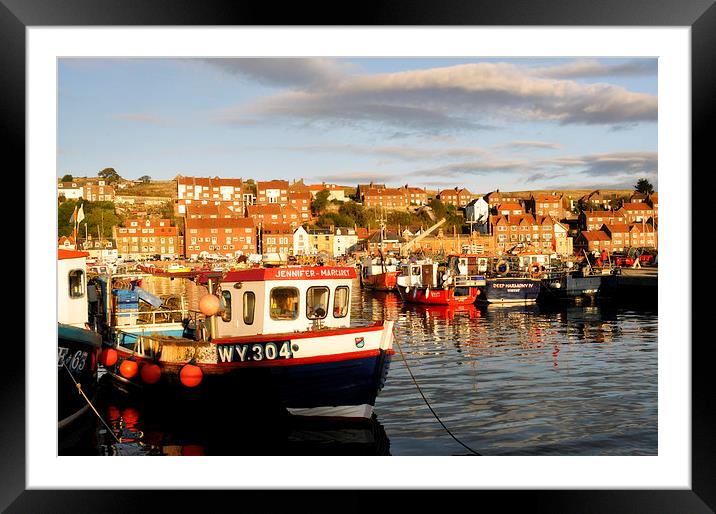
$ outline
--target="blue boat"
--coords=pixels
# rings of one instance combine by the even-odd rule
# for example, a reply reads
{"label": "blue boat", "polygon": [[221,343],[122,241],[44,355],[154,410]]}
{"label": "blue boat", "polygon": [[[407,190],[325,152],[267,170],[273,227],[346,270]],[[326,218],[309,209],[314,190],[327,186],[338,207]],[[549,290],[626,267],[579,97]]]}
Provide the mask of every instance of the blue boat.
{"label": "blue boat", "polygon": [[541,281],[540,277],[542,272],[538,265],[536,273],[520,269],[518,258],[508,258],[492,259],[487,263],[485,283],[480,289],[480,293],[477,298],[477,302],[493,304],[520,304],[537,302],[541,287]]}

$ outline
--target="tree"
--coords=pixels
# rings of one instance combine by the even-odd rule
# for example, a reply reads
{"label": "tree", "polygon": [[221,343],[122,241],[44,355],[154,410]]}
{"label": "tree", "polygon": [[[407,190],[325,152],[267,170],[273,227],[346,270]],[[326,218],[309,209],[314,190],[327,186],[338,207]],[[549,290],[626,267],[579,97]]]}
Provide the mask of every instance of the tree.
{"label": "tree", "polygon": [[114,168],[105,168],[98,173],[98,177],[105,179],[109,184],[114,183],[120,181],[121,177]]}
{"label": "tree", "polygon": [[142,182],[143,183],[147,183],[151,182],[151,177],[147,175],[145,175],[141,177],[140,176],[138,180]]}
{"label": "tree", "polygon": [[645,194],[650,194],[654,193],[654,188],[652,184],[645,178],[640,178],[637,182],[634,188],[637,192]]}
{"label": "tree", "polygon": [[73,176],[70,174],[66,174],[62,177],[61,182],[72,182],[73,180]]}
{"label": "tree", "polygon": [[315,214],[321,214],[326,208],[328,204],[328,199],[330,195],[330,190],[324,189],[316,194],[315,198],[312,202],[312,208]]}

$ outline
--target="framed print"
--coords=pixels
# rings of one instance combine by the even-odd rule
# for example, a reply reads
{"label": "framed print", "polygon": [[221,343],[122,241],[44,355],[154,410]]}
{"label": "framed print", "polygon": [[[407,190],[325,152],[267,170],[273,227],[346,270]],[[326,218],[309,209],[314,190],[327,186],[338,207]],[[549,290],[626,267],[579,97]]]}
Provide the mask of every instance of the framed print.
{"label": "framed print", "polygon": [[[0,507],[9,512],[142,510],[147,501],[160,501],[164,510],[248,499],[255,503],[329,500],[366,506],[366,495],[390,496],[396,490],[406,506],[442,502],[453,492],[461,499],[488,498],[541,511],[627,512],[635,510],[713,512],[716,506],[711,388],[706,382],[710,351],[707,338],[693,345],[693,322],[703,310],[691,287],[692,221],[703,218],[691,196],[691,182],[704,174],[691,171],[706,167],[707,127],[713,116],[716,9],[711,1],[650,3],[508,2],[489,7],[454,1],[439,6],[401,2],[360,10],[351,21],[328,11],[319,24],[294,8],[276,12],[232,4],[196,6],[150,2],[141,7],[71,0],[60,9],[51,2],[3,0],[0,10],[3,69],[3,108],[7,148],[25,170],[25,348],[12,351],[1,388],[6,415],[1,431],[3,480]],[[526,450],[517,443],[520,422],[505,420],[510,429],[485,431],[493,440],[451,432],[421,391],[412,369],[403,367],[400,376],[412,389],[410,408],[434,423],[433,446],[410,445],[398,435],[398,422],[378,428],[393,436],[393,453],[357,457],[239,453],[209,457],[198,452],[183,459],[160,459],[156,454],[103,456],[91,452],[58,453],[53,403],[42,403],[56,392],[54,364],[44,353],[54,346],[53,331],[57,306],[51,260],[40,257],[56,252],[57,228],[46,220],[56,218],[56,179],[80,166],[70,153],[85,155],[93,167],[102,151],[110,155],[113,143],[157,171],[166,160],[175,169],[184,158],[187,169],[252,169],[244,154],[262,152],[295,167],[313,183],[392,182],[396,168],[382,167],[383,159],[401,159],[401,178],[447,191],[454,177],[485,177],[518,164],[522,172],[509,186],[542,181],[555,187],[577,161],[589,189],[620,179],[627,190],[632,176],[615,172],[615,166],[642,172],[663,185],[660,259],[666,268],[658,294],[658,316],[636,330],[658,335],[658,347],[636,348],[647,360],[627,368],[631,378],[603,368],[602,380],[629,379],[626,387],[602,398],[607,406],[622,402],[623,411],[644,409],[658,427],[629,434],[630,417],[623,434],[598,436],[572,454],[553,440]],[[310,287],[306,309],[290,310],[296,284],[271,293],[270,321],[310,319],[317,331],[330,311],[345,317],[348,301],[329,283]],[[475,79],[486,75],[502,89],[480,96],[480,108],[513,114],[522,120],[550,119],[537,133],[480,123],[469,116],[472,98],[454,84]],[[596,433],[613,410],[583,412],[567,388],[556,393],[552,406],[576,410],[559,417],[578,445],[586,424]],[[571,374],[575,390],[585,374],[600,372],[587,361],[564,361],[556,342],[546,372]],[[424,153],[455,136],[447,128],[472,131],[474,141],[443,151],[451,160],[429,165]],[[180,141],[178,128],[202,115],[227,131]],[[253,434],[223,428],[220,438],[238,434],[231,448],[270,444],[271,430]],[[92,146],[68,140],[64,111],[72,94],[78,114],[71,124]],[[610,437],[634,438],[629,450],[599,453]],[[591,331],[612,332],[611,319],[585,321],[580,338]],[[322,161],[352,156],[355,164],[326,173]],[[260,355],[289,356],[289,344],[256,348]],[[461,340],[449,350],[467,353],[488,348]],[[282,75],[259,59],[249,66],[239,60],[258,57],[282,62]],[[142,133],[158,135],[151,155],[141,147]],[[114,100],[117,90],[134,97],[136,111]],[[309,151],[316,157],[309,166],[287,156]],[[130,127],[119,138],[100,118]],[[336,136],[319,141],[297,136],[310,130]],[[357,332],[350,344],[362,350],[371,337]],[[410,362],[397,347],[391,371]],[[370,135],[332,142],[357,127]],[[103,97],[103,117],[89,116],[96,105],[90,99]],[[285,180],[285,172],[268,172],[256,180]],[[251,136],[288,118],[292,121],[279,130]],[[644,392],[658,396],[658,405],[639,403]],[[147,89],[135,88],[129,77],[146,77]],[[403,144],[417,133],[424,146]],[[211,89],[199,80],[201,73],[211,74]],[[373,74],[350,81],[357,68]],[[396,94],[410,95],[411,102],[395,102]],[[192,94],[195,110],[182,110]],[[641,364],[653,372],[641,381]],[[513,404],[531,403],[529,398],[514,397]],[[597,144],[596,132],[612,145]],[[242,310],[245,325],[255,319]],[[191,455],[181,448],[171,455]],[[608,348],[609,335],[598,342]],[[510,143],[513,153],[500,153]]]}

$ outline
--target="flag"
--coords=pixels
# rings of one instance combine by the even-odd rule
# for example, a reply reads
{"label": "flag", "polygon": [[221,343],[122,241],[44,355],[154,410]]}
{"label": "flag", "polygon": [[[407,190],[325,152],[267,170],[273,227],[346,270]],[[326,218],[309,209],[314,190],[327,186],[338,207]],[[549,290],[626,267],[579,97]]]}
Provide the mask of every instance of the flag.
{"label": "flag", "polygon": [[78,211],[76,205],[73,212],[73,213],[69,221],[72,224],[76,223],[77,217],[77,213]]}
{"label": "flag", "polygon": [[85,217],[84,215],[83,208],[83,204],[82,204],[77,214],[77,223],[79,223],[83,221]]}

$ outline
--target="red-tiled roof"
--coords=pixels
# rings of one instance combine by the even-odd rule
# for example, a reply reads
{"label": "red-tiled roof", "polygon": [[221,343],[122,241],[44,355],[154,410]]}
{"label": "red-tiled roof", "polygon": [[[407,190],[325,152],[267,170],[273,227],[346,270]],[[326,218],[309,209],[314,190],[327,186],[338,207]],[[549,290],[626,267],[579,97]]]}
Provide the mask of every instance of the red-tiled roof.
{"label": "red-tiled roof", "polygon": [[581,233],[587,241],[610,241],[611,239],[608,234],[600,230],[598,231],[582,231]]}
{"label": "red-tiled roof", "polygon": [[628,211],[631,210],[651,210],[653,209],[649,205],[644,202],[638,202],[634,203],[624,203],[622,207],[624,209]]}
{"label": "red-tiled roof", "polygon": [[257,181],[257,190],[270,189],[284,189],[288,190],[289,186],[289,182],[285,180],[273,180],[269,181]]}

